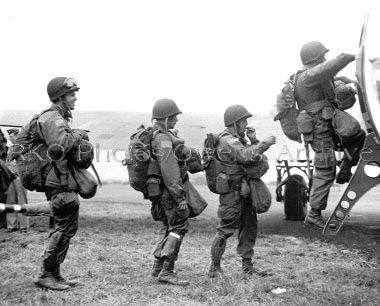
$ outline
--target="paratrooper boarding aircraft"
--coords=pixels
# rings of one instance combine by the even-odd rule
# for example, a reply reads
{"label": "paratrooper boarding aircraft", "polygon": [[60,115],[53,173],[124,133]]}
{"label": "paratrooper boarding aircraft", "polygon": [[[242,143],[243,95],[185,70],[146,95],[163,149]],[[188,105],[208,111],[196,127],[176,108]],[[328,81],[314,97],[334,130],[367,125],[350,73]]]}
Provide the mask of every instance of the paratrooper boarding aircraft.
{"label": "paratrooper boarding aircraft", "polygon": [[376,31],[379,27],[375,28],[373,23],[377,21],[367,15],[364,22],[362,29],[359,46],[359,51],[356,62],[356,74],[358,81],[358,94],[361,112],[366,126],[367,134],[364,146],[361,153],[361,157],[358,166],[347,187],[334,210],[330,216],[323,230],[324,234],[332,235],[337,234],[354,205],[358,202],[361,197],[372,188],[380,183],[380,49],[379,40]]}

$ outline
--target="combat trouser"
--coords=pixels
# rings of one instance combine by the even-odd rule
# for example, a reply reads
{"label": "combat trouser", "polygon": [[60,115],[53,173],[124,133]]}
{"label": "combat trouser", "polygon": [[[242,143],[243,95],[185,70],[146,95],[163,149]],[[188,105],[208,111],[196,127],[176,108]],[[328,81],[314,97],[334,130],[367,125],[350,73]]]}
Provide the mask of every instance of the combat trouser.
{"label": "combat trouser", "polygon": [[217,232],[212,244],[211,251],[212,259],[217,261],[220,260],[225,250],[227,238],[231,237],[238,229],[238,237],[237,254],[243,258],[252,258],[254,254],[253,246],[254,247],[257,235],[257,216],[252,207],[251,198],[241,198],[236,202],[234,191],[229,193],[220,195],[220,205],[218,211],[218,217],[221,218],[220,225],[217,229]]}
{"label": "combat trouser", "polygon": [[[22,186],[20,178],[16,177],[14,181],[9,185],[7,192],[7,196],[6,203],[11,204],[27,204],[27,194],[26,190]],[[15,212],[16,213],[7,213],[7,225],[8,229],[15,229],[19,228],[25,230],[29,227],[29,217],[23,214]]]}
{"label": "combat trouser", "polygon": [[326,209],[329,193],[336,176],[336,167],[337,163],[334,150],[337,149],[337,144],[343,146],[345,152],[343,158],[343,163],[349,163],[349,166],[345,168],[350,171],[351,167],[356,165],[358,162],[361,150],[363,146],[365,138],[365,133],[363,130],[359,130],[357,135],[353,135],[348,139],[344,139],[335,133],[331,119],[322,119],[321,112],[314,114],[310,114],[313,120],[313,124],[314,128],[312,137],[311,146],[315,153],[314,162],[314,167],[313,182],[310,195],[310,206],[315,209],[322,210]]}
{"label": "combat trouser", "polygon": [[70,239],[74,236],[78,229],[79,207],[80,203],[79,202],[78,194],[73,191],[63,191],[56,189],[49,189],[46,193],[47,199],[51,201],[52,210],[55,223],[55,227],[54,231],[50,233],[48,243],[43,258],[43,265],[46,270],[54,269],[55,267],[60,265],[65,259],[70,243]]}
{"label": "combat trouser", "polygon": [[171,260],[175,260],[179,251],[183,238],[188,231],[189,221],[189,209],[181,210],[177,210],[177,203],[171,198],[169,193],[167,189],[165,188],[162,195],[162,200],[161,205],[163,205],[165,212],[165,216],[166,218],[163,222],[165,226],[161,229],[161,233],[163,236],[162,240],[159,242],[153,254],[156,258],[160,258],[165,257]]}

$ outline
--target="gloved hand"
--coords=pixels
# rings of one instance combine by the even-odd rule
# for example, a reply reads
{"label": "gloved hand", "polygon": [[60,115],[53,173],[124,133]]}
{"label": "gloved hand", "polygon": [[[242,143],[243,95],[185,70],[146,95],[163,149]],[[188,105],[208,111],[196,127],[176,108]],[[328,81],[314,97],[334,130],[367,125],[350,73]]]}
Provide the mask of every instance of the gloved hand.
{"label": "gloved hand", "polygon": [[178,205],[177,209],[180,210],[186,210],[188,207],[188,202],[187,204],[186,200],[182,200],[184,201],[181,201]]}

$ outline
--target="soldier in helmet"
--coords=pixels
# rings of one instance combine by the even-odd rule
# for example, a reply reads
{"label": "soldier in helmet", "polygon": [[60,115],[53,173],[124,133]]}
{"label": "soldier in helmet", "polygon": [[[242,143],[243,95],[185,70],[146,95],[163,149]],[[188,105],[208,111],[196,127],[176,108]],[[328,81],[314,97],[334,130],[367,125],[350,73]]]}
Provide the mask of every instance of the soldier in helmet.
{"label": "soldier in helmet", "polygon": [[[310,204],[311,208],[304,222],[323,228],[325,223],[322,217],[321,211],[326,209],[329,192],[335,178],[337,183],[341,184],[349,181],[352,175],[350,168],[358,163],[360,151],[364,145],[365,133],[355,119],[339,109],[339,97],[338,90],[334,84],[334,78],[339,79],[335,75],[355,59],[354,55],[344,53],[335,58],[327,61],[324,56],[329,50],[321,43],[317,41],[311,41],[302,46],[300,53],[303,69],[296,74],[295,85],[295,94],[300,112],[299,119],[299,129],[303,133],[305,141],[310,143],[315,153],[313,182],[310,197]],[[345,151],[340,170],[336,178],[336,162],[334,150],[341,146]]]}
{"label": "soldier in helmet", "polygon": [[180,167],[179,162],[175,155],[175,150],[172,137],[168,132],[169,129],[173,129],[178,121],[177,116],[182,113],[178,108],[175,102],[169,99],[160,99],[154,104],[152,114],[152,119],[155,120],[153,127],[155,137],[152,141],[152,150],[154,157],[157,161],[163,182],[163,189],[161,197],[161,204],[165,211],[164,226],[163,228],[164,236],[157,246],[154,252],[155,261],[153,267],[152,276],[157,278],[160,282],[178,285],[187,285],[188,281],[180,279],[174,272],[174,264],[177,258],[182,241],[188,231],[189,221],[189,209],[182,183],[188,178],[186,169]]}
{"label": "soldier in helmet", "polygon": [[[251,198],[247,192],[245,167],[255,164],[269,147],[275,143],[275,137],[271,136],[261,142],[257,141],[255,131],[247,128],[248,123],[246,119],[252,116],[243,105],[232,105],[225,110],[224,117],[224,121],[226,128],[218,137],[217,153],[219,160],[228,165],[228,170],[236,175],[230,175],[228,184],[229,188],[225,193],[221,194],[219,199],[220,205],[218,211],[218,216],[221,220],[211,247],[211,266],[208,275],[211,278],[217,277],[222,272],[221,265],[221,259],[225,250],[227,239],[232,236],[238,229],[238,240],[237,253],[242,259],[242,272],[248,274],[258,274],[262,275],[266,273],[259,270],[253,266],[252,259],[254,253],[253,249],[257,234],[257,217],[252,205]],[[250,142],[247,141],[246,136],[249,138]]]}
{"label": "soldier in helmet", "polygon": [[73,286],[75,286],[76,282],[66,280],[60,273],[60,266],[63,262],[65,258],[70,244],[70,240],[76,233],[78,226],[79,207],[78,186],[72,174],[70,161],[66,155],[81,142],[83,135],[77,130],[73,131],[68,124],[72,117],[72,112],[75,108],[75,104],[77,100],[76,93],[79,89],[75,80],[71,78],[61,77],[56,77],[49,82],[47,86],[47,92],[52,104],[50,109],[43,111],[40,115],[37,122],[37,130],[38,138],[43,141],[48,153],[49,162],[43,170],[46,176],[46,188],[45,193],[51,204],[51,208],[53,213],[55,228],[50,234],[48,243],[43,256],[41,272],[35,284],[41,287],[56,290],[66,290]]}
{"label": "soldier in helmet", "polygon": [[[8,188],[7,193],[7,203],[14,204],[27,204],[27,191],[23,187],[20,179],[17,172],[16,161],[7,159],[6,165],[13,174],[15,178]],[[17,231],[19,226],[20,232],[26,232],[29,225],[29,218],[23,214],[15,212],[13,213],[7,213],[7,227],[9,232]],[[13,144],[19,132],[19,128],[12,128],[7,130],[11,143]],[[10,151],[9,157],[13,154]]]}
{"label": "soldier in helmet", "polygon": [[[8,149],[7,144],[7,140],[4,135],[0,127],[0,161],[5,161],[7,157],[7,153]],[[7,197],[6,192],[6,188],[8,185],[7,183],[6,186],[1,186],[0,193],[0,203],[5,203]],[[2,228],[6,228],[7,225],[6,220],[6,214],[0,212],[0,229]],[[3,171],[2,167],[5,167],[5,164],[0,164],[0,173],[1,175]],[[4,179],[2,175],[0,179]],[[4,190],[2,189],[5,188]]]}

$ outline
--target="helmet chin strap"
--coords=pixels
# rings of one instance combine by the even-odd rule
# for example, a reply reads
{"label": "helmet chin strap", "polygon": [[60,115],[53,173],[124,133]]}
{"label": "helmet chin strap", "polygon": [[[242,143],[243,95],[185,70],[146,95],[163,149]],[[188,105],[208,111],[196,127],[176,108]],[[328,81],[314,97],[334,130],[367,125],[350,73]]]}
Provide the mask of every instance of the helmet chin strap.
{"label": "helmet chin strap", "polygon": [[72,113],[70,109],[66,103],[65,102],[64,103],[62,98],[58,98],[60,99],[58,103],[58,104],[62,110],[63,114],[63,117],[66,119],[70,120],[72,117]]}
{"label": "helmet chin strap", "polygon": [[168,131],[168,126],[167,125],[169,117],[166,117],[165,120],[165,133],[169,132]]}

